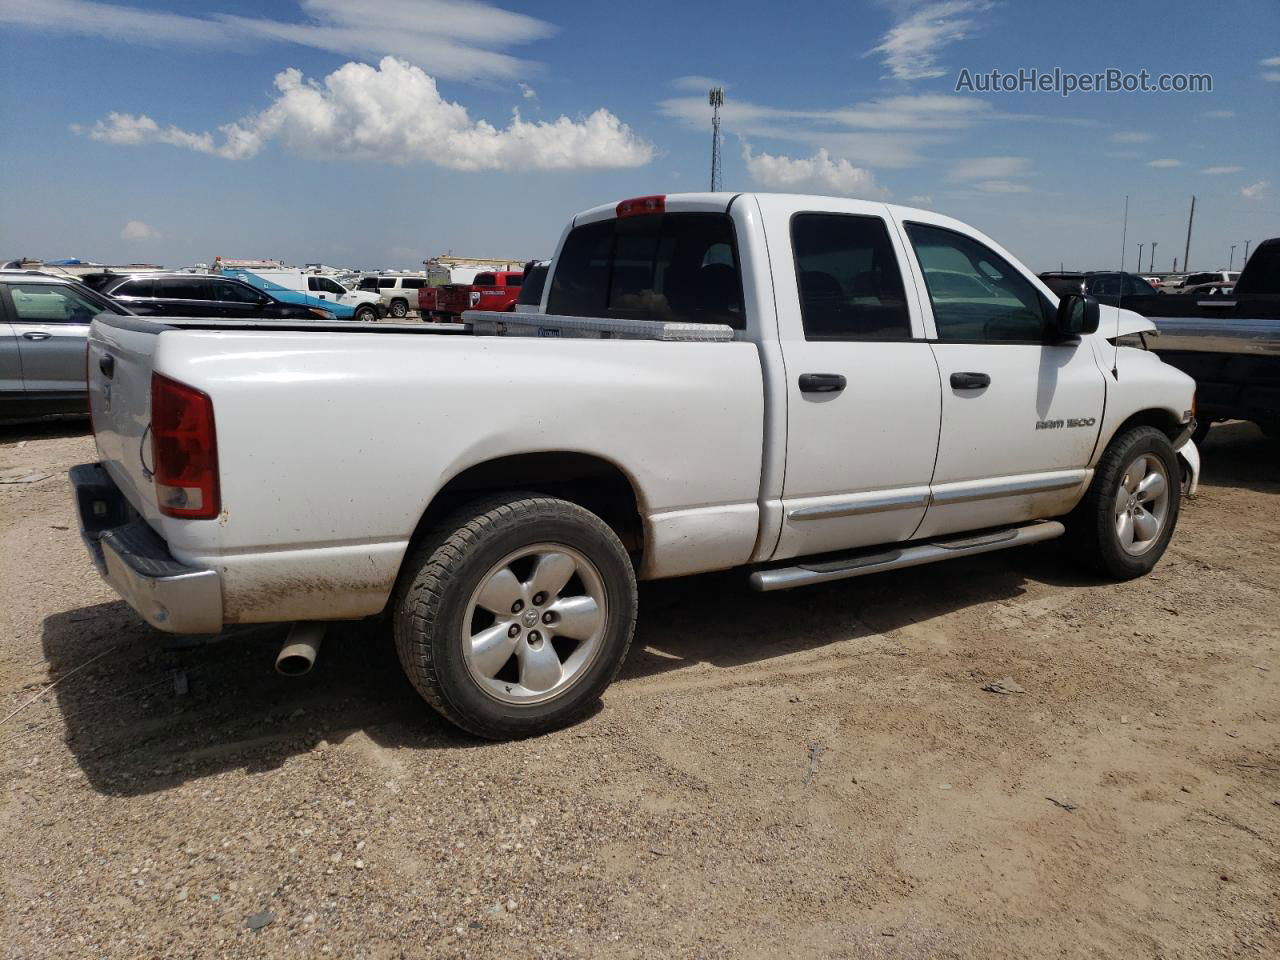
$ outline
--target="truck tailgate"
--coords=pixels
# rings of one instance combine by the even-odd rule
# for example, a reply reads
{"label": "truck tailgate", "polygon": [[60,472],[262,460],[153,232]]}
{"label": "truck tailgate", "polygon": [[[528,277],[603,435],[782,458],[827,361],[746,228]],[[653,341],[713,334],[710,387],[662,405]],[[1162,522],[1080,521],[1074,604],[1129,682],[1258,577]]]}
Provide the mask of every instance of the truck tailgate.
{"label": "truck tailgate", "polygon": [[102,314],[91,324],[88,341],[88,392],[99,461],[133,507],[152,524],[159,518],[155,489],[149,473],[151,454],[149,432],[150,418],[150,385],[154,356],[164,325],[143,318],[114,316]]}

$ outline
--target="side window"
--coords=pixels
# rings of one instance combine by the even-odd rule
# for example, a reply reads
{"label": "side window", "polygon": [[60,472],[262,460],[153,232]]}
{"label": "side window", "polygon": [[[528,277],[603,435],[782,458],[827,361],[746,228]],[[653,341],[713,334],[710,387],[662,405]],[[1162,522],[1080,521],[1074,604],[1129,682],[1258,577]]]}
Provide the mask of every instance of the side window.
{"label": "side window", "polygon": [[34,284],[13,283],[8,286],[17,322],[40,323],[87,323],[104,309],[68,287],[52,284]]}
{"label": "side window", "polygon": [[1047,331],[1047,304],[1033,285],[1001,257],[971,237],[939,227],[908,223],[907,231],[924,274],[932,305],[938,339],[942,341],[1013,342],[1043,342]]}
{"label": "side window", "polygon": [[[584,225],[570,233],[554,272],[548,306],[549,314],[725,324],[737,329],[744,329],[740,272],[731,220],[724,214],[678,213],[636,216]],[[707,259],[717,247],[728,251],[722,260]]]}
{"label": "side window", "polygon": [[154,280],[149,278],[130,279],[116,288],[111,295],[119,297],[130,297],[149,298],[154,296]]}
{"label": "side window", "polygon": [[861,340],[910,339],[912,334],[901,276],[884,221],[876,217],[815,213],[794,216],[791,231],[806,340]]}
{"label": "side window", "polygon": [[421,278],[414,277],[410,278],[402,278],[402,288],[415,290],[420,289],[424,286],[424,280]]}
{"label": "side window", "polygon": [[318,278],[322,284],[321,289],[332,294],[341,295],[347,293],[347,290],[331,278],[323,277]]}
{"label": "side window", "polygon": [[482,273],[476,275],[473,281],[473,285],[478,286],[492,286],[496,284],[496,279],[494,274],[488,273]]}
{"label": "side window", "polygon": [[361,290],[374,291],[378,290],[378,279],[374,277],[365,277],[360,279],[357,289]]}
{"label": "side window", "polygon": [[377,285],[379,289],[390,289],[396,287],[396,278],[377,278]]}
{"label": "side window", "polygon": [[508,273],[503,275],[503,285],[507,287],[521,287],[523,280],[523,275],[515,273]]}
{"label": "side window", "polygon": [[157,298],[179,300],[212,300],[212,295],[207,282],[193,278],[159,278],[154,281],[155,290],[153,295]]}
{"label": "side window", "polygon": [[330,292],[323,282],[323,278],[315,276],[308,276],[307,280],[309,292]]}
{"label": "side window", "polygon": [[213,280],[210,284],[212,291],[211,299],[222,302],[249,304],[256,304],[261,302],[262,297],[257,291],[245,285],[225,280]]}

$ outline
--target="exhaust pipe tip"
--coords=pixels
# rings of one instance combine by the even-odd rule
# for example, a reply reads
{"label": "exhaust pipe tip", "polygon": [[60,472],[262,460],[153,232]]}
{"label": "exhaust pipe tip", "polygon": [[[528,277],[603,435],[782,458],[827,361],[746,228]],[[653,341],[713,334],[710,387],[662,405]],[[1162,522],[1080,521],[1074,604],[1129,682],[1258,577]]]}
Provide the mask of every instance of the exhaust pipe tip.
{"label": "exhaust pipe tip", "polygon": [[275,669],[281,675],[291,677],[300,677],[310,672],[314,664],[327,624],[312,622],[298,622],[293,625],[276,658]]}

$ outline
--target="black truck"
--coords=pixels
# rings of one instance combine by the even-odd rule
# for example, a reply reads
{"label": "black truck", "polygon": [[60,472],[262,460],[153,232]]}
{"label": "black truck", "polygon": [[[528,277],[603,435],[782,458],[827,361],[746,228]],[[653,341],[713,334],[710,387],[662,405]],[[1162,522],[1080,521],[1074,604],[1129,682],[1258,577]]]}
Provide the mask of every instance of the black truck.
{"label": "black truck", "polygon": [[1256,423],[1269,437],[1280,440],[1280,237],[1264,241],[1253,252],[1231,292],[1208,296],[1180,295],[1122,298],[1119,305],[1152,319],[1160,334],[1148,345],[1161,359],[1191,375],[1197,382],[1197,443],[1203,440],[1212,422],[1238,418]]}

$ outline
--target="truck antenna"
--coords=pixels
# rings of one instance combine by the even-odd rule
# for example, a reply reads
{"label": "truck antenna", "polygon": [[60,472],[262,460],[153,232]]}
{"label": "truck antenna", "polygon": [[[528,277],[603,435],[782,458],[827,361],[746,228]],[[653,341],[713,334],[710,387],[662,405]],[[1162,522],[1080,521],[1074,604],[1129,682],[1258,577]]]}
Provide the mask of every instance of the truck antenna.
{"label": "truck antenna", "polygon": [[1127,227],[1129,196],[1125,195],[1125,200],[1122,233],[1122,245],[1116,309],[1116,328],[1113,357],[1113,376],[1118,382],[1118,358],[1120,327],[1120,309],[1122,304],[1123,290],[1125,279],[1124,269],[1125,265],[1125,248],[1127,244]]}

